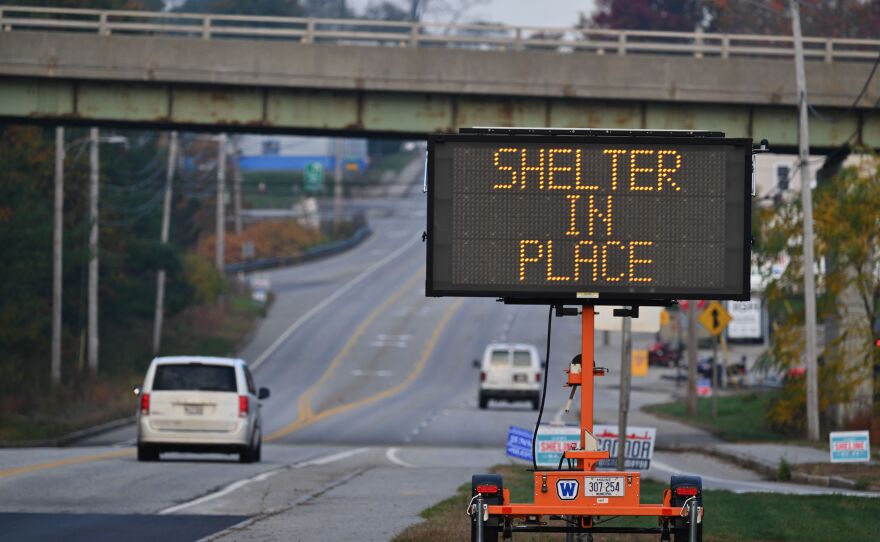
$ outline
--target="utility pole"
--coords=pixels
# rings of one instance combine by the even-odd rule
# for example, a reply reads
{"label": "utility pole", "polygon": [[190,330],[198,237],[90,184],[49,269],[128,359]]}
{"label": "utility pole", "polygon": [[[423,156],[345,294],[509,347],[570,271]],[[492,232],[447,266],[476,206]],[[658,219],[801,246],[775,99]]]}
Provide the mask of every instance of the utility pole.
{"label": "utility pole", "polygon": [[696,325],[696,300],[689,300],[688,304],[687,329],[688,382],[687,401],[688,414],[694,418],[697,414],[697,348]]}
{"label": "utility pole", "polygon": [[234,230],[237,235],[241,234],[243,229],[241,211],[242,213],[242,193],[241,189],[242,181],[242,175],[240,165],[240,158],[241,152],[238,143],[238,138],[233,136],[233,196],[234,218]]}
{"label": "utility pole", "polygon": [[218,138],[218,154],[217,175],[216,216],[215,265],[218,271],[222,273],[224,269],[225,257],[225,194],[227,137],[226,134],[221,134]]}
{"label": "utility pole", "polygon": [[343,191],[342,187],[343,165],[343,140],[337,137],[335,141],[334,179],[333,224],[334,232],[338,231],[341,222],[342,202],[342,195]]}
{"label": "utility pole", "polygon": [[[165,188],[163,206],[163,214],[160,237],[162,244],[167,245],[169,237],[173,179],[176,163],[178,131],[171,131],[169,139]],[[154,356],[158,355],[161,345],[164,311],[164,299],[166,275],[165,269],[158,270],[156,302],[154,318],[153,341],[153,352]]]}
{"label": "utility pole", "polygon": [[99,358],[98,305],[98,281],[99,277],[98,240],[99,233],[98,228],[99,169],[99,135],[98,128],[92,127],[90,131],[90,163],[89,218],[90,224],[89,247],[88,286],[87,300],[88,306],[88,343],[87,358],[88,370],[93,375],[97,374]]}
{"label": "utility pole", "polygon": [[712,386],[712,417],[717,419],[717,403],[718,395],[720,390],[718,369],[719,367],[718,358],[718,338],[713,336],[713,347],[711,367],[712,374],[711,378]]}
{"label": "utility pole", "polygon": [[52,328],[51,361],[51,368],[50,373],[53,384],[61,383],[61,338],[62,316],[63,234],[64,171],[65,150],[64,145],[64,128],[59,126],[55,131],[54,215],[53,234],[53,305]]}
{"label": "utility pole", "polygon": [[632,377],[631,372],[631,349],[632,345],[631,320],[631,316],[624,316],[622,320],[621,366],[618,426],[617,465],[617,469],[621,471],[625,469],[625,454],[626,432],[629,405],[631,381]]}
{"label": "utility pole", "polygon": [[818,376],[816,334],[816,301],[814,267],[814,245],[812,201],[810,173],[808,165],[809,143],[807,104],[807,93],[805,73],[803,47],[798,4],[797,0],[790,0],[793,38],[795,51],[795,65],[799,110],[799,161],[803,215],[803,253],[805,316],[806,398],[806,409],[808,440],[818,441],[820,436],[818,404]]}

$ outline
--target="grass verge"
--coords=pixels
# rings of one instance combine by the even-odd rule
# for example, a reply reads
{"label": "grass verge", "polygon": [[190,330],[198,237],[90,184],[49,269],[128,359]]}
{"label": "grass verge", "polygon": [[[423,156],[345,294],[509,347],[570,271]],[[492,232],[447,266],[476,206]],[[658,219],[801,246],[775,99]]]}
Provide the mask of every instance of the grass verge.
{"label": "grass verge", "polygon": [[712,400],[708,398],[699,399],[696,419],[689,416],[684,402],[665,403],[643,407],[645,411],[702,428],[727,441],[777,441],[786,440],[785,436],[769,428],[766,421],[766,414],[772,402],[778,395],[777,391],[751,392],[718,397],[718,418],[712,418]]}
{"label": "grass verge", "polygon": [[[704,539],[708,542],[757,541],[788,541],[821,540],[829,542],[874,539],[880,530],[880,517],[876,513],[876,501],[868,498],[833,496],[804,496],[752,493],[737,494],[732,492],[711,490],[704,493],[705,514]],[[470,539],[469,525],[465,510],[470,498],[470,483],[460,487],[456,495],[422,511],[423,522],[410,527],[394,538],[394,542],[434,542],[465,541]],[[532,474],[523,467],[501,466],[492,470],[501,474],[514,502],[532,502]],[[659,502],[666,484],[645,480],[642,484],[642,503]],[[660,538],[655,535],[594,535],[595,542],[654,540]],[[650,518],[614,519],[608,525],[648,526],[657,525]],[[564,535],[523,535],[515,536],[514,541],[529,542],[564,540]]]}

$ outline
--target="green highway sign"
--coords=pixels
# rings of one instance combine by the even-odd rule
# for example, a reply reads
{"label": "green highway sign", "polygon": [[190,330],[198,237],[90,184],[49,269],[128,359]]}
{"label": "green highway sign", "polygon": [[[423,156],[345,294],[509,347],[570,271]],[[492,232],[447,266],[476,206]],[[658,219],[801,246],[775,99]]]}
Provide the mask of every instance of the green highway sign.
{"label": "green highway sign", "polygon": [[322,164],[319,162],[309,162],[304,169],[304,186],[306,191],[312,193],[321,191],[323,189],[324,171]]}

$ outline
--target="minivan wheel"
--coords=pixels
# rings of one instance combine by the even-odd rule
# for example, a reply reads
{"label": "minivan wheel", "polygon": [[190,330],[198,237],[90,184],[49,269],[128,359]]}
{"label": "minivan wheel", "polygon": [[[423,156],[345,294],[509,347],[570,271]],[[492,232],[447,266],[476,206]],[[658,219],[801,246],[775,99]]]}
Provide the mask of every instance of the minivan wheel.
{"label": "minivan wheel", "polygon": [[261,448],[262,446],[261,441],[258,441],[256,449],[254,455],[254,462],[260,462],[261,460]]}
{"label": "minivan wheel", "polygon": [[489,399],[481,393],[479,396],[479,400],[478,401],[479,405],[479,409],[486,409],[488,405]]}
{"label": "minivan wheel", "polygon": [[261,435],[256,431],[250,444],[239,452],[239,459],[240,463],[252,463],[260,460],[261,450],[260,452],[261,442]]}
{"label": "minivan wheel", "polygon": [[253,463],[255,459],[255,451],[252,446],[248,446],[242,449],[239,453],[239,459],[240,463]]}
{"label": "minivan wheel", "polygon": [[159,453],[157,449],[151,446],[144,444],[137,444],[137,457],[138,461],[144,462],[151,461],[159,461]]}
{"label": "minivan wheel", "polygon": [[531,400],[533,410],[539,410],[540,406],[540,396],[536,396],[536,397]]}

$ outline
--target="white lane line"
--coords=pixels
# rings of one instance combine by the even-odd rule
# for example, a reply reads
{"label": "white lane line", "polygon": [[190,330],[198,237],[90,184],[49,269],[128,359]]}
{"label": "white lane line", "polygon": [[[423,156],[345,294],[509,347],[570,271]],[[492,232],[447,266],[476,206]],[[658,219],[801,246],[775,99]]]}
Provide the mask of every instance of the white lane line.
{"label": "white lane line", "polygon": [[302,462],[292,465],[292,468],[301,468],[311,466],[318,466],[327,464],[342,460],[367,451],[371,448],[368,447],[359,448],[342,452],[328,456]]}
{"label": "white lane line", "polygon": [[377,261],[321,302],[313,307],[294,322],[262,353],[250,364],[251,370],[255,370],[267,359],[300,327],[315,315],[365,279],[376,270],[405,252],[421,240],[418,236],[414,236],[411,240],[396,250]]}
{"label": "white lane line", "polygon": [[180,510],[201,504],[218,498],[226,495],[242,487],[255,482],[263,481],[284,471],[289,469],[284,467],[268,471],[252,477],[234,482],[228,485],[216,492],[208,494],[196,499],[170,507],[164,509],[158,512],[159,515],[166,515],[174,513]]}
{"label": "white lane line", "polygon": [[389,377],[393,375],[393,372],[389,370],[378,370],[372,371],[359,369],[355,369],[351,371],[351,375],[358,376],[364,376],[385,377]]}
{"label": "white lane line", "polygon": [[252,477],[236,481],[213,493],[208,494],[190,501],[166,508],[158,512],[159,515],[165,515],[172,514],[180,510],[188,508],[211,501],[229,494],[249,484],[263,481],[283,472],[289,470],[312,466],[324,465],[345,459],[369,450],[367,447],[364,447],[310,460],[305,461],[282,467],[259,474]]}
{"label": "white lane line", "polygon": [[399,458],[397,454],[399,449],[395,447],[391,447],[386,450],[386,458],[392,463],[404,468],[416,468],[416,465],[411,464]]}

